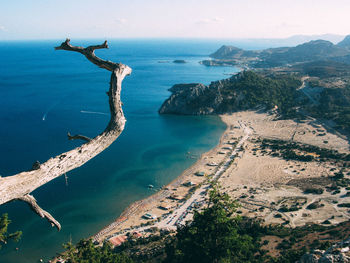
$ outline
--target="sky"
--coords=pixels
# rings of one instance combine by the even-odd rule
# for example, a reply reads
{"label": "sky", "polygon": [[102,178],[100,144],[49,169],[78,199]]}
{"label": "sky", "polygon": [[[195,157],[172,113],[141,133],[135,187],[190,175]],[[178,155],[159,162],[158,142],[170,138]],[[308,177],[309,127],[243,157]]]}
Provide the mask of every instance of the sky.
{"label": "sky", "polygon": [[328,33],[342,35],[350,34],[350,23],[348,18],[350,13],[350,0],[0,0],[0,40],[29,39],[85,38],[227,38],[283,38],[295,35],[316,35]]}

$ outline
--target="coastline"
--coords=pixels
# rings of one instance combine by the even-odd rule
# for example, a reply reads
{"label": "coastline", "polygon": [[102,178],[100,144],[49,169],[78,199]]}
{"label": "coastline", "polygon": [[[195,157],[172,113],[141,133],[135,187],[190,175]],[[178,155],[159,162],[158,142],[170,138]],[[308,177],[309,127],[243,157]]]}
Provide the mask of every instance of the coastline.
{"label": "coastline", "polygon": [[230,123],[225,115],[219,115],[220,119],[226,125],[226,129],[220,137],[218,144],[213,148],[202,154],[198,160],[168,184],[153,194],[146,198],[131,203],[113,222],[102,229],[92,237],[93,241],[100,243],[117,233],[129,230],[136,226],[150,222],[142,218],[142,215],[150,211],[159,218],[163,215],[169,213],[169,211],[158,209],[163,204],[171,205],[171,208],[175,208],[180,204],[179,199],[170,201],[168,197],[173,196],[182,197],[189,193],[189,188],[182,185],[187,182],[192,182],[198,185],[207,180],[207,176],[196,176],[196,172],[201,172],[207,175],[215,173],[218,167],[207,165],[209,160],[216,163],[222,163],[227,156],[224,154],[219,154],[221,148],[224,146],[232,127],[230,127]]}
{"label": "coastline", "polygon": [[[262,219],[267,224],[287,224],[292,228],[314,222],[322,223],[326,220],[332,220],[330,224],[338,224],[350,217],[344,208],[337,207],[335,193],[327,191],[316,196],[304,191],[308,188],[319,187],[319,180],[326,186],[329,182],[328,175],[342,169],[330,160],[322,162],[316,160],[309,162],[291,159],[286,160],[280,156],[274,156],[259,144],[261,138],[276,140],[289,141],[292,137],[296,143],[331,149],[336,149],[341,152],[349,152],[350,145],[347,141],[328,131],[323,137],[318,135],[324,132],[322,124],[312,119],[299,123],[292,120],[278,120],[275,115],[271,113],[251,111],[243,111],[219,116],[227,126],[216,146],[207,152],[203,153],[199,159],[179,176],[155,194],[132,204],[112,223],[91,238],[98,243],[109,240],[115,245],[114,241],[128,233],[135,233],[145,237],[155,230],[176,231],[178,225],[183,225],[193,217],[193,210],[200,207],[206,203],[211,180],[217,181],[223,186],[222,190],[226,192],[235,200],[239,200],[240,206],[240,213],[244,216]],[[322,207],[316,210],[309,210],[307,206],[316,201],[324,203]],[[285,211],[280,210],[287,204],[291,206],[299,204],[297,210]],[[344,200],[350,198],[340,191],[337,195]],[[330,213],[337,215],[337,218],[328,218]],[[205,176],[198,176],[199,172]],[[329,143],[324,143],[325,138]]]}

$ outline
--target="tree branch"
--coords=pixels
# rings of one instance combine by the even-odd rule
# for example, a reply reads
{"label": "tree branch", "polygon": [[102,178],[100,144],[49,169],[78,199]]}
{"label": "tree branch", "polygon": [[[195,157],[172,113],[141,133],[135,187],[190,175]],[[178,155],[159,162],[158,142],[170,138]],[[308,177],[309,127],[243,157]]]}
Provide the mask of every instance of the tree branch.
{"label": "tree branch", "polygon": [[78,52],[82,54],[90,61],[96,65],[102,68],[106,69],[110,71],[113,71],[119,68],[119,63],[116,63],[98,58],[94,53],[95,48],[96,49],[101,49],[108,48],[108,46],[107,41],[100,45],[95,45],[85,48],[78,46],[72,46],[70,43],[70,39],[67,38],[65,42],[63,42],[60,46],[56,47],[55,46],[55,50],[60,50],[73,51]]}
{"label": "tree branch", "polygon": [[119,63],[115,63],[101,59],[95,56],[94,51],[96,49],[109,47],[105,41],[102,45],[92,46],[86,48],[71,46],[68,39],[55,49],[62,50],[75,51],[81,53],[91,62],[102,68],[112,71],[110,80],[110,84],[108,93],[111,118],[105,130],[99,135],[78,147],[69,151],[52,158],[41,164],[35,166],[35,170],[22,172],[12,176],[4,177],[0,177],[0,205],[18,199],[28,202],[40,215],[47,218],[59,228],[59,223],[49,214],[38,207],[33,196],[28,195],[36,189],[52,180],[66,173],[83,165],[110,146],[119,136],[123,130],[126,122],[123,112],[120,98],[122,81],[127,75],[131,74],[131,68],[126,65]]}
{"label": "tree branch", "polygon": [[45,218],[51,223],[52,227],[55,226],[56,226],[59,232],[61,230],[61,226],[59,222],[49,213],[41,208],[37,203],[35,198],[31,195],[28,194],[24,196],[19,198],[18,199],[23,201],[27,203],[40,217]]}
{"label": "tree branch", "polygon": [[88,136],[80,135],[79,134],[72,136],[68,131],[67,136],[69,140],[74,140],[78,139],[83,140],[88,142],[91,141],[91,138],[87,137]]}

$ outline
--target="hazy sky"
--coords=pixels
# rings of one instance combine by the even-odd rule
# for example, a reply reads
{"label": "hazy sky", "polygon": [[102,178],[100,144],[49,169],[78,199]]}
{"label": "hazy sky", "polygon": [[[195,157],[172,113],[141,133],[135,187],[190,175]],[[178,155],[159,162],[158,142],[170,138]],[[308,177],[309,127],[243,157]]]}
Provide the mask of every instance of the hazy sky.
{"label": "hazy sky", "polygon": [[297,34],[319,34],[330,33],[344,35],[350,34],[350,0],[190,0],[69,0],[0,0],[0,40],[9,39],[45,39],[70,37],[76,38],[172,37],[209,38],[274,38],[286,37]]}

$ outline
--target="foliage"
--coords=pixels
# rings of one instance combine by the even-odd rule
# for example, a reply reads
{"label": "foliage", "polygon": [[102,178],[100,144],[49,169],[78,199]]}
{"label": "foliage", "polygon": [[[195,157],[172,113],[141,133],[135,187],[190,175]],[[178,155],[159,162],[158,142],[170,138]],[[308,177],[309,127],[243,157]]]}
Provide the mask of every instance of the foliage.
{"label": "foliage", "polygon": [[22,232],[21,231],[17,231],[13,233],[8,234],[8,227],[11,222],[12,221],[8,219],[8,214],[3,214],[0,218],[0,249],[2,246],[2,244],[6,244],[9,240],[13,240],[17,242],[18,242],[22,234]]}
{"label": "foliage", "polygon": [[[343,162],[345,165],[350,159],[350,154],[342,153],[332,149],[322,148],[314,145],[304,144],[292,141],[288,141],[272,139],[262,139],[257,142],[261,142],[261,149],[264,150],[268,148],[275,152],[276,155],[281,157],[287,160],[294,160],[307,162],[315,160],[322,162],[323,161],[332,161]],[[305,155],[300,153],[314,153],[316,157],[309,155]],[[341,179],[339,178],[333,178],[336,179]]]}
{"label": "foliage", "polygon": [[[283,263],[296,262],[304,254],[311,249],[318,248],[328,248],[332,240],[339,237],[337,226],[311,225],[306,225],[302,227],[291,228],[280,225],[272,225],[264,226],[261,221],[238,216],[236,210],[239,205],[225,193],[220,193],[218,185],[213,185],[213,189],[209,193],[208,205],[201,211],[196,211],[192,222],[178,228],[177,234],[173,235],[164,232],[159,235],[128,241],[116,249],[112,249],[109,243],[105,243],[102,247],[95,247],[91,240],[82,240],[74,247],[70,242],[65,245],[67,251],[63,254],[68,263],[106,263],[119,262],[123,263],[136,262],[145,262],[149,263],[158,262],[174,263],[199,262],[204,263],[225,262],[239,262],[256,263],[260,262]],[[279,256],[275,258],[269,255],[263,248],[269,242],[261,242],[262,237],[273,236],[283,239],[275,247]],[[327,235],[333,239],[319,241],[321,235]]]}
{"label": "foliage", "polygon": [[272,263],[272,262],[277,263],[293,263],[298,261],[306,252],[306,248],[304,246],[303,248],[298,250],[294,249],[290,249],[285,251],[285,253],[284,253],[277,258],[271,258],[270,261]]}
{"label": "foliage", "polygon": [[[295,71],[302,73],[300,74],[324,78],[336,77],[347,76],[349,73],[350,69],[350,65],[343,63],[330,60],[326,60],[318,61],[320,60],[316,61],[308,62],[305,63],[297,64],[292,67],[292,70]],[[313,87],[315,86],[317,87],[321,86],[317,82],[313,81],[314,82],[309,82],[309,85]]]}
{"label": "foliage", "polygon": [[261,226],[254,224],[250,224],[250,228],[245,225],[240,226],[241,218],[233,214],[237,207],[237,203],[232,201],[228,195],[220,193],[216,185],[213,189],[210,193],[208,207],[201,212],[195,212],[194,219],[192,223],[178,229],[175,241],[168,245],[166,249],[167,257],[166,262],[235,262],[259,262],[262,260],[259,242],[253,242],[259,237],[247,235],[247,230]]}
{"label": "foliage", "polygon": [[321,188],[306,188],[304,191],[305,194],[321,194],[325,191]]}
{"label": "foliage", "polygon": [[320,96],[319,105],[309,110],[314,116],[329,119],[335,121],[339,128],[346,129],[344,130],[350,131],[350,85],[343,88],[325,89],[321,92]]}
{"label": "foliage", "polygon": [[63,245],[66,250],[65,254],[62,256],[67,260],[66,263],[132,263],[133,261],[123,253],[115,253],[111,246],[108,242],[105,242],[102,247],[98,247],[94,245],[90,238],[89,240],[80,240],[76,246],[69,242]]}
{"label": "foliage", "polygon": [[[234,110],[245,109],[252,108],[261,105],[271,108],[277,106],[279,111],[286,117],[294,117],[296,113],[293,107],[297,106],[297,89],[301,84],[301,80],[291,75],[274,75],[269,77],[258,74],[252,71],[245,71],[240,74],[238,78],[233,77],[235,81],[227,82],[223,89],[219,91],[227,101],[222,104],[220,111],[227,112]],[[241,94],[242,99],[238,100],[236,94],[242,93]],[[231,101],[227,98],[232,98]]]}

